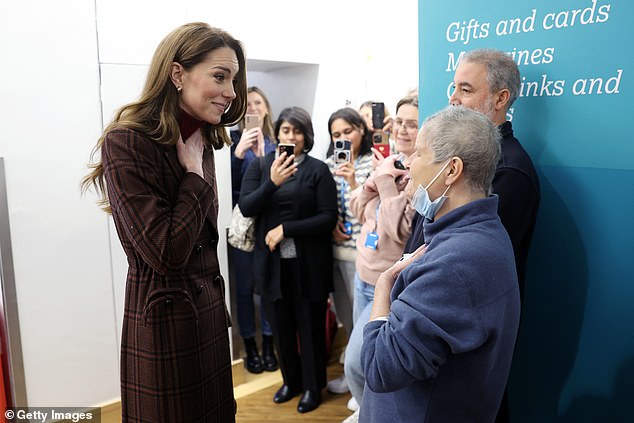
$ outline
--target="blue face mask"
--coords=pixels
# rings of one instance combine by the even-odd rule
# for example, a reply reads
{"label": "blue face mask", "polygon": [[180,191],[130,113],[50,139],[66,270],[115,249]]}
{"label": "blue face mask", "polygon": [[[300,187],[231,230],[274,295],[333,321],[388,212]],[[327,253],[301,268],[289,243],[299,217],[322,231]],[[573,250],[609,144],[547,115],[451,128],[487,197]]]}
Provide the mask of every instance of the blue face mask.
{"label": "blue face mask", "polygon": [[435,200],[431,201],[429,196],[428,189],[442,173],[450,162],[450,159],[432,179],[426,187],[419,185],[412,199],[412,205],[419,214],[429,220],[433,220],[437,212],[442,206],[447,198],[446,194],[451,186],[448,186],[444,193]]}

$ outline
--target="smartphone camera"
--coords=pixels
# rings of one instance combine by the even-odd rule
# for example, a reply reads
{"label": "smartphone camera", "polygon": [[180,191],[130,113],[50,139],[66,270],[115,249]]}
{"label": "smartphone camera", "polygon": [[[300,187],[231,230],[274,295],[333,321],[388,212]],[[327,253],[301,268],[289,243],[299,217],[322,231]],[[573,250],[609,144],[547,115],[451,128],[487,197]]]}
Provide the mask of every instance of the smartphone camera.
{"label": "smartphone camera", "polygon": [[334,155],[335,163],[342,163],[351,162],[351,141],[347,140],[334,140]]}
{"label": "smartphone camera", "polygon": [[293,144],[279,144],[278,147],[278,156],[282,154],[284,152],[286,152],[286,156],[287,158],[292,155],[294,154],[295,145]]}
{"label": "smartphone camera", "polygon": [[401,170],[406,170],[406,168],[402,161],[400,160],[395,160],[394,163],[394,167]]}
{"label": "smartphone camera", "polygon": [[373,147],[380,152],[383,157],[387,157],[390,156],[390,148],[388,134],[380,130],[375,130],[372,135]]}

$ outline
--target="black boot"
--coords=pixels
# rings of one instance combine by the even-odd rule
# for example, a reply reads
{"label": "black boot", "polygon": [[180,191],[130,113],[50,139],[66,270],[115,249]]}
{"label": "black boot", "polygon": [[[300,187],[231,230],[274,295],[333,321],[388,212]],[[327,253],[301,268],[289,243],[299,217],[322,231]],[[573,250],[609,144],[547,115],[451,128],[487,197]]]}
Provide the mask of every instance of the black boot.
{"label": "black boot", "polygon": [[263,367],[261,358],[259,354],[257,346],[254,337],[249,338],[244,338],[244,342],[246,353],[246,370],[252,373],[258,374],[263,372]]}
{"label": "black boot", "polygon": [[274,371],[278,369],[278,362],[275,354],[273,336],[262,335],[262,357],[264,366],[264,370],[269,371]]}

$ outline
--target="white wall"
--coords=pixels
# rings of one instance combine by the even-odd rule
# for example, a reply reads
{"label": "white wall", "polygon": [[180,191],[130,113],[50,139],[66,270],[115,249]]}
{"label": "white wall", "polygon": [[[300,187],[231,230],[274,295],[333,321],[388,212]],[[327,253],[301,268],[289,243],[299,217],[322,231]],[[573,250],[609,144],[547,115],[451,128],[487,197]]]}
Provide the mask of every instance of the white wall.
{"label": "white wall", "polygon": [[[356,107],[366,99],[384,100],[393,113],[397,100],[418,81],[417,34],[417,1],[399,0],[387,3],[374,0],[299,2],[289,0],[216,2],[189,0],[176,3],[163,0],[68,0],[61,2],[42,0],[0,2],[0,156],[5,158],[15,274],[28,400],[30,406],[95,405],[118,398],[118,352],[126,263],[110,220],[95,206],[93,193],[81,199],[78,186],[94,143],[115,109],[138,96],[151,55],[165,34],[180,24],[191,21],[205,21],[229,31],[244,43],[249,59],[318,65],[300,68],[316,78],[316,85],[299,92],[269,87],[279,105],[304,105],[312,112],[316,135],[315,157],[325,154],[328,138],[326,125],[329,114],[348,103]],[[217,156],[221,201],[220,228],[227,227],[230,211],[229,160],[226,148]],[[295,81],[303,75],[289,67],[277,72],[285,81]],[[275,81],[262,71],[255,77],[262,81]],[[226,251],[220,251],[223,270],[226,275]]]}
{"label": "white wall", "polygon": [[38,1],[2,2],[0,13],[0,70],[0,156],[5,157],[13,255],[27,393],[31,405],[49,406],[94,404],[118,397],[118,365],[107,217],[94,206],[92,199],[82,199],[79,194],[79,180],[85,174],[88,155],[101,129],[94,3],[83,0],[67,0],[62,7],[58,2]]}

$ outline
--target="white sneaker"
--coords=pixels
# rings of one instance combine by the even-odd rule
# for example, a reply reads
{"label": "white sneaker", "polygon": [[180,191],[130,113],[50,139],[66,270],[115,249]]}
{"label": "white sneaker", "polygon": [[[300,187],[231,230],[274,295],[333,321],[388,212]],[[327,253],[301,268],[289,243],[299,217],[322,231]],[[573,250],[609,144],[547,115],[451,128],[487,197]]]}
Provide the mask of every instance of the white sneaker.
{"label": "white sneaker", "polygon": [[347,408],[351,411],[358,412],[360,407],[358,403],[354,397],[351,397],[347,404]]}
{"label": "white sneaker", "polygon": [[342,421],[342,423],[358,423],[359,421],[359,417],[360,411],[358,408],[354,413]]}
{"label": "white sneaker", "polygon": [[327,385],[327,389],[330,393],[337,394],[343,394],[349,392],[347,381],[343,373],[341,376],[335,379],[328,382]]}

